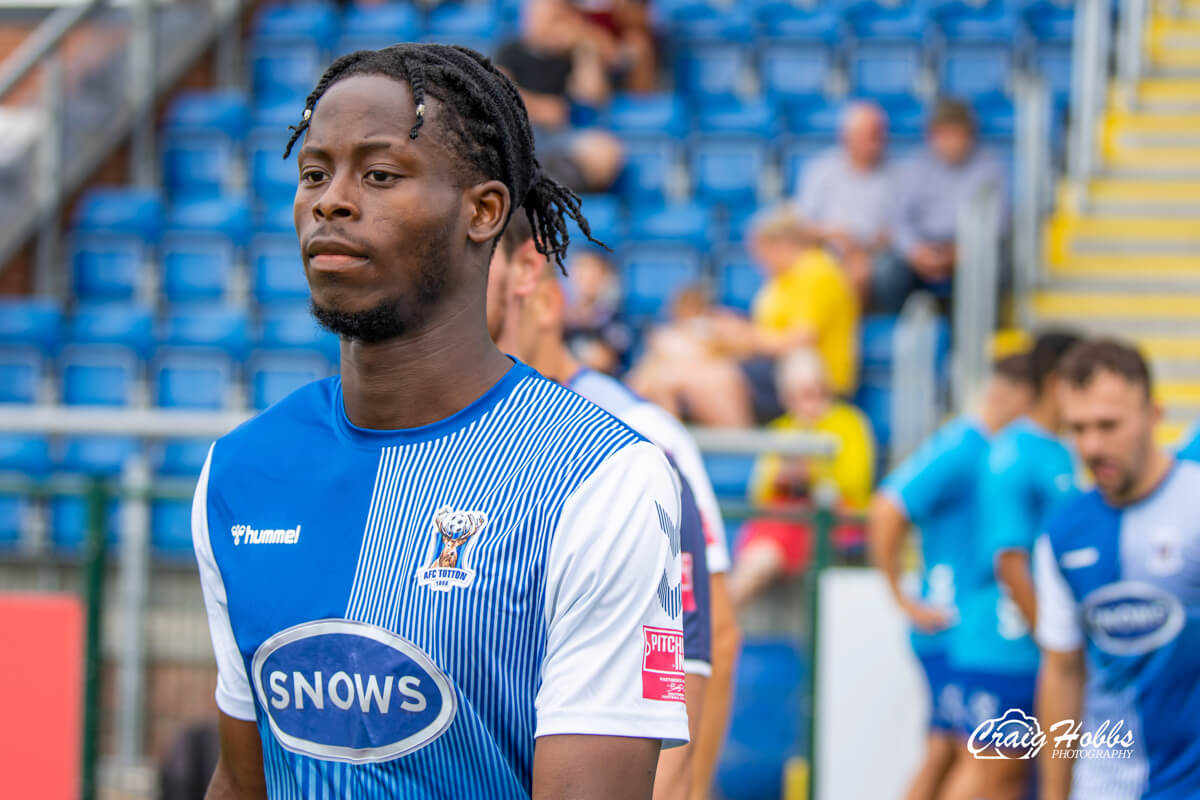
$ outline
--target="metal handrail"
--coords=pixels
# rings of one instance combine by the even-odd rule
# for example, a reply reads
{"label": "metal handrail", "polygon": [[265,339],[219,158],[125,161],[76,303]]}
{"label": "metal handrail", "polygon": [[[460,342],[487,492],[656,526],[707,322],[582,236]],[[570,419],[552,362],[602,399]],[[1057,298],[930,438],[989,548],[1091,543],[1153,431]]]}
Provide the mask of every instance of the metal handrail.
{"label": "metal handrail", "polygon": [[105,4],[105,0],[88,0],[81,4],[60,7],[42,22],[13,52],[0,66],[0,98],[4,98],[15,87],[47,56],[51,53],[72,29],[95,9]]}

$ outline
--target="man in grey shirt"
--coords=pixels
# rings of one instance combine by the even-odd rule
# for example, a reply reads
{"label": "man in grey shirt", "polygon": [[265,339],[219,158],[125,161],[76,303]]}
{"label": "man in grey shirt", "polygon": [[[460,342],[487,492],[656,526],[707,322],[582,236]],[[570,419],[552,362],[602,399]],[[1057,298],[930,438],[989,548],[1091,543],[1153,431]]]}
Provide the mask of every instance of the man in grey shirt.
{"label": "man in grey shirt", "polygon": [[824,243],[837,253],[860,296],[864,299],[869,285],[872,255],[887,245],[893,189],[890,170],[886,163],[887,118],[882,108],[871,102],[856,102],[845,109],[840,126],[841,144],[818,155],[805,167],[799,188],[798,210],[802,218],[812,225]]}
{"label": "man in grey shirt", "polygon": [[1001,193],[1003,207],[1007,207],[1007,188],[1004,168],[998,158],[978,147],[974,115],[968,106],[956,100],[942,100],[936,106],[927,125],[927,148],[897,166],[890,232],[892,250],[877,260],[872,281],[872,305],[882,311],[897,311],[911,291],[925,287],[945,297],[955,269],[955,241],[958,212],[980,187],[991,184]]}

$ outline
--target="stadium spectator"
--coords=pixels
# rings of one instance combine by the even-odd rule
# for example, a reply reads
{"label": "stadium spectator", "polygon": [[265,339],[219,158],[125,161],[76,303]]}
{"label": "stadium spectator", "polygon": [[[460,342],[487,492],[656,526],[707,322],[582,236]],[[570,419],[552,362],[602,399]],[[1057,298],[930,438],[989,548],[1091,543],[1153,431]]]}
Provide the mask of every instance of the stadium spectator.
{"label": "stadium spectator", "polygon": [[[1200,797],[1200,645],[1200,594],[1195,590],[1200,569],[1200,527],[1196,522],[1196,499],[1200,494],[1200,466],[1175,460],[1154,443],[1154,430],[1161,417],[1145,359],[1134,347],[1108,339],[1080,344],[1063,362],[1061,395],[1064,421],[1080,457],[1095,479],[1095,489],[1075,496],[1050,521],[1034,547],[1038,615],[1036,637],[1044,651],[1039,674],[1038,715],[1050,738],[1041,753],[1041,800],[1108,798]],[[1051,729],[1061,720],[1083,721],[1078,733],[1095,740],[1057,742],[1064,728]]]}
{"label": "stadium spectator", "polygon": [[[836,486],[842,510],[853,513],[865,511],[870,494],[874,459],[874,443],[869,424],[859,409],[835,399],[830,389],[823,360],[810,348],[795,349],[779,362],[778,391],[787,413],[770,423],[769,429],[782,432],[828,433],[838,441],[834,457],[785,457],[770,453],[762,455],[756,463],[750,489],[751,500],[757,505],[780,510],[809,508],[811,492],[825,482]],[[735,604],[741,607],[778,578],[797,574],[808,560],[811,544],[811,527],[806,523],[773,519],[753,519],[744,525],[730,580],[731,594]],[[834,535],[842,542],[862,534],[860,529],[840,528]]]}
{"label": "stadium spectator", "polygon": [[622,316],[620,286],[611,264],[601,251],[594,249],[585,249],[571,259],[566,286],[566,304],[564,310],[564,337],[572,353],[587,367],[616,376],[627,367],[626,359],[632,344],[633,331]]}
{"label": "stadium spectator", "polygon": [[975,116],[968,106],[956,100],[942,100],[937,104],[927,125],[927,149],[897,164],[895,178],[895,197],[890,228],[891,248],[880,254],[873,269],[871,295],[873,309],[889,312],[898,311],[909,294],[918,289],[927,288],[942,296],[947,295],[956,264],[955,244],[957,221],[960,211],[983,186],[992,185],[1005,199],[1007,190],[1003,166],[997,158],[978,146]]}
{"label": "stadium spectator", "polygon": [[791,210],[779,209],[766,215],[752,227],[751,252],[769,278],[754,299],[751,320],[727,311],[714,312],[702,327],[705,346],[693,348],[696,357],[687,360],[677,357],[682,348],[675,349],[673,358],[648,355],[629,378],[632,386],[649,399],[705,425],[741,428],[769,422],[785,413],[776,391],[775,362],[793,349],[811,347],[821,355],[835,396],[849,397],[857,382],[858,301],[843,270],[811,231]]}
{"label": "stadium spectator", "polygon": [[650,92],[656,89],[658,82],[658,59],[656,42],[652,27],[648,0],[573,0],[573,4],[588,23],[588,32],[609,69],[617,77],[614,82],[632,92]]}
{"label": "stadium spectator", "polygon": [[[895,601],[908,618],[911,628],[910,643],[924,674],[930,695],[929,727],[924,758],[906,793],[907,800],[935,800],[953,784],[959,752],[959,731],[963,691],[961,681],[950,665],[950,642],[957,632],[958,609],[964,598],[959,587],[969,569],[971,534],[978,529],[977,479],[986,460],[990,438],[1029,409],[1032,399],[1031,359],[1025,353],[996,360],[978,411],[948,422],[885,479],[871,505],[868,527],[872,562],[884,573]],[[919,528],[920,556],[919,594],[908,593],[901,576],[902,554],[910,525]]]}
{"label": "stadium spectator", "polygon": [[572,107],[579,106],[595,109],[606,104],[611,93],[610,78],[584,17],[566,0],[531,0],[524,11],[520,36],[504,44],[496,54],[495,65],[508,75],[518,87],[534,129],[542,163],[552,175],[578,191],[597,192],[607,190],[615,180],[623,164],[623,153],[619,141],[610,133],[596,129],[580,130],[572,126]]}
{"label": "stadium spectator", "polygon": [[841,143],[819,155],[806,165],[799,187],[798,206],[801,216],[812,224],[815,232],[825,244],[837,252],[861,300],[867,300],[872,257],[887,245],[890,209],[893,198],[892,171],[886,163],[887,119],[884,109],[872,102],[858,102],[849,106],[843,114],[840,127]]}

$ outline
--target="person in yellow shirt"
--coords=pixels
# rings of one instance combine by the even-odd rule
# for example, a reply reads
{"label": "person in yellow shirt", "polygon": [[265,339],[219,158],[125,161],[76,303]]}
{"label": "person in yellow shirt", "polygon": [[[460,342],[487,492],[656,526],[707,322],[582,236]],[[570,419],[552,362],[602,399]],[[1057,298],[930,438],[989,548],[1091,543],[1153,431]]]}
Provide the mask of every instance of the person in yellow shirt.
{"label": "person in yellow shirt", "polygon": [[[841,509],[848,512],[865,512],[871,495],[875,449],[869,423],[858,409],[833,397],[822,358],[812,349],[798,349],[788,354],[779,365],[779,391],[787,412],[768,426],[772,430],[830,434],[839,443],[834,456],[816,458],[786,457],[768,453],[761,456],[756,464],[749,491],[751,502],[770,508],[806,508],[811,489],[826,482],[836,485]],[[736,605],[743,605],[776,579],[798,573],[806,563],[811,546],[811,529],[806,523],[765,519],[751,519],[742,530],[729,583],[731,595]],[[835,530],[835,537],[843,540],[862,535],[861,526],[846,526]]]}
{"label": "person in yellow shirt", "polygon": [[750,320],[723,309],[708,314],[702,324],[652,335],[646,358],[629,376],[629,384],[643,396],[700,424],[740,428],[766,423],[785,412],[775,389],[776,363],[781,356],[798,347],[814,348],[823,360],[833,392],[843,399],[852,395],[857,385],[859,304],[850,280],[836,260],[820,244],[816,233],[788,208],[768,213],[754,225],[749,248],[768,278],[754,299]]}

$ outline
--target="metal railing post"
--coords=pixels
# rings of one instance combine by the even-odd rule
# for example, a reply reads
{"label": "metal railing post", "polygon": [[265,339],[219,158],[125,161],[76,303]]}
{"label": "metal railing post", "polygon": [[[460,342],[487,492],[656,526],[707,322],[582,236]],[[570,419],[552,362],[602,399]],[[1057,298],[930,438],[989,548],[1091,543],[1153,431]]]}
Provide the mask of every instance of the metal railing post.
{"label": "metal railing post", "polygon": [[952,383],[952,407],[959,411],[966,410],[974,392],[986,377],[989,336],[996,330],[999,247],[1000,198],[998,188],[992,183],[980,187],[959,211],[956,241],[956,273],[954,287],[953,336],[954,344]]}
{"label": "metal railing post", "polygon": [[102,626],[105,570],[106,566],[108,493],[102,479],[93,479],[88,486],[87,497],[88,521],[85,556],[85,570],[83,592],[86,611],[86,632],[84,678],[84,700],[81,757],[81,800],[94,800],[96,793],[96,770],[99,734],[100,690],[102,659]]}
{"label": "metal railing post", "polygon": [[60,57],[57,52],[52,52],[43,59],[41,67],[41,104],[45,127],[37,148],[37,163],[35,188],[39,220],[34,278],[35,293],[41,296],[57,296],[59,292],[59,277],[62,271],[58,267],[60,230],[57,209],[62,200],[64,121],[64,107],[63,70]]}
{"label": "metal railing post", "polygon": [[817,713],[819,621],[820,617],[819,603],[821,576],[832,560],[832,539],[835,520],[835,507],[838,500],[837,487],[829,482],[816,487],[814,494],[816,508],[813,517],[814,551],[809,583],[809,658],[810,662],[808,695],[809,705],[809,724],[807,745],[809,800],[817,798],[819,777],[817,739],[818,724]]}
{"label": "metal railing post", "polygon": [[130,179],[133,184],[150,188],[156,184],[157,163],[155,139],[155,123],[153,111],[155,90],[155,41],[156,33],[154,0],[133,0],[131,9],[130,50],[127,101],[135,117],[131,140]]}
{"label": "metal railing post", "polygon": [[217,87],[225,89],[237,88],[239,84],[242,36],[238,28],[241,3],[237,0],[213,0],[213,11],[221,31],[216,40],[215,63]]}
{"label": "metal railing post", "polygon": [[1121,0],[1120,11],[1119,40],[1117,52],[1118,58],[1118,73],[1121,81],[1123,98],[1129,111],[1137,107],[1138,100],[1138,86],[1144,69],[1144,49],[1143,44],[1146,22],[1149,10],[1149,0]]}
{"label": "metal railing post", "polygon": [[1075,23],[1072,75],[1071,111],[1072,127],[1068,157],[1069,170],[1077,197],[1081,204],[1086,196],[1086,184],[1094,172],[1097,147],[1096,132],[1107,86],[1109,30],[1107,15],[1109,8],[1109,0],[1078,0]]}
{"label": "metal railing post", "polygon": [[934,298],[928,292],[919,292],[910,297],[903,306],[893,339],[891,429],[889,460],[890,465],[900,464],[932,432],[939,417],[936,362],[938,310]]}
{"label": "metal railing post", "polygon": [[143,456],[130,459],[122,476],[121,533],[120,559],[121,577],[120,593],[121,643],[117,661],[118,675],[117,683],[118,703],[116,722],[116,751],[118,762],[122,767],[134,767],[141,761],[144,722],[145,680],[145,639],[144,635],[149,576],[149,515],[147,495],[150,483],[149,468]]}
{"label": "metal railing post", "polygon": [[1046,190],[1050,177],[1050,162],[1049,95],[1044,80],[1033,74],[1020,75],[1015,87],[1016,113],[1015,155],[1017,179],[1014,201],[1013,240],[1014,269],[1013,290],[1016,321],[1023,328],[1027,329],[1033,324],[1031,298],[1033,291],[1042,284],[1041,243],[1042,223]]}

